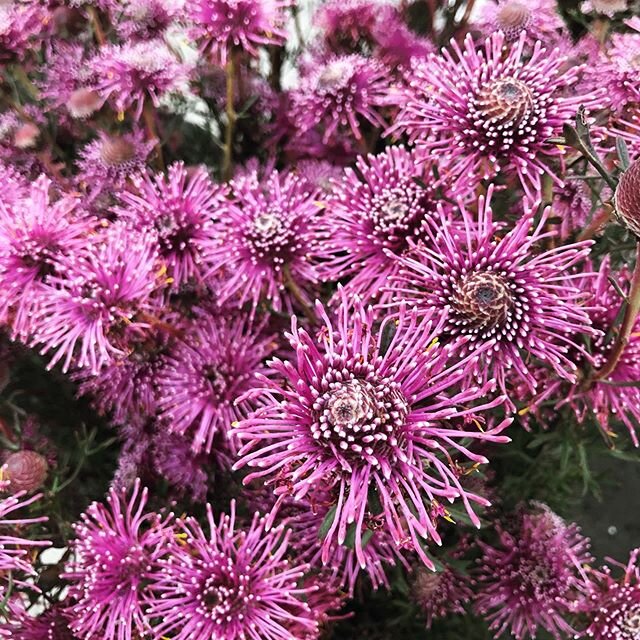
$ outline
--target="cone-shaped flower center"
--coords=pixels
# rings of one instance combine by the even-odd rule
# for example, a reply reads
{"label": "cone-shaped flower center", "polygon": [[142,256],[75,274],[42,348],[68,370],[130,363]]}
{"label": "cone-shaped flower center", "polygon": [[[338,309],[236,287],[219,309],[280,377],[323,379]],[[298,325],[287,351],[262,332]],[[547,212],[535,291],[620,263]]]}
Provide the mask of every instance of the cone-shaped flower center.
{"label": "cone-shaped flower center", "polygon": [[533,96],[531,90],[521,80],[514,78],[500,78],[489,83],[480,89],[478,100],[478,108],[491,124],[517,125],[523,121],[533,107]]}
{"label": "cone-shaped flower center", "polygon": [[[312,437],[333,451],[367,458],[385,452],[389,446],[396,446],[408,411],[407,402],[395,383],[389,380],[375,381],[356,379],[345,381],[335,381],[329,384],[329,389],[314,403],[314,409],[317,413],[317,421],[311,425]],[[336,372],[335,378],[342,377]]]}
{"label": "cone-shaped flower center", "polygon": [[237,574],[229,560],[221,558],[218,562],[214,563],[213,571],[201,582],[196,597],[199,604],[198,611],[201,615],[213,621],[217,624],[225,624],[229,622],[229,616],[236,617],[238,614],[242,615],[242,610],[251,598],[249,586],[249,577],[244,574]]}
{"label": "cone-shaped flower center", "polygon": [[623,624],[624,631],[632,635],[628,637],[636,638],[640,638],[640,604],[637,604],[630,609],[626,615]]}
{"label": "cone-shaped flower center", "polygon": [[265,240],[268,240],[277,236],[282,229],[282,222],[279,217],[272,213],[263,213],[255,218],[254,223],[254,230],[259,236]]}
{"label": "cone-shaped flower center", "polygon": [[498,12],[496,16],[496,22],[498,27],[502,30],[510,34],[514,34],[526,28],[531,20],[531,13],[524,3],[515,1],[506,3]]}
{"label": "cone-shaped flower center", "polygon": [[112,167],[120,166],[132,161],[136,154],[136,149],[133,143],[123,138],[111,138],[103,143],[100,152],[100,156],[105,165]]}
{"label": "cone-shaped flower center", "polygon": [[342,60],[337,60],[327,65],[320,75],[317,82],[318,89],[328,91],[341,87],[344,83],[351,75],[352,69],[348,61]]}
{"label": "cone-shaped flower center", "polygon": [[474,272],[464,277],[455,290],[452,305],[456,311],[475,327],[480,328],[492,327],[504,322],[512,305],[512,296],[510,290],[502,276],[489,272]]}

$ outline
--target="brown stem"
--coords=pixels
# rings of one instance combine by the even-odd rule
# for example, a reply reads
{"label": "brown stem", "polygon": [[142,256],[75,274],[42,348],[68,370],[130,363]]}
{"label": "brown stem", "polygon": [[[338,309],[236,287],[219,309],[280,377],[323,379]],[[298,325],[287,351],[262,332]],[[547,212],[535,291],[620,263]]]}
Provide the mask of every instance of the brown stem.
{"label": "brown stem", "polygon": [[95,37],[100,46],[104,46],[107,42],[106,36],[101,24],[98,13],[95,7],[89,5],[87,8],[88,13]]}
{"label": "brown stem", "polygon": [[315,325],[316,319],[315,314],[305,299],[300,289],[293,279],[291,275],[289,267],[285,266],[283,270],[284,282],[285,286],[300,306],[304,314],[311,323]]}
{"label": "brown stem", "polygon": [[235,78],[234,63],[234,54],[230,53],[225,69],[226,71],[226,108],[227,124],[225,132],[225,142],[223,164],[223,178],[227,180],[231,179],[233,172],[233,142],[235,125],[237,117],[234,106],[234,82]]}
{"label": "brown stem", "polygon": [[601,369],[595,372],[593,377],[594,381],[606,379],[615,369],[618,362],[628,342],[640,310],[640,240],[638,240],[636,246],[636,260],[632,277],[627,301],[622,303],[627,305],[626,306],[621,327],[612,349],[605,363]]}
{"label": "brown stem", "polygon": [[593,218],[586,228],[578,235],[577,240],[579,242],[593,238],[599,230],[609,222],[613,213],[613,208],[609,205],[605,203],[604,207],[594,214]]}
{"label": "brown stem", "polygon": [[160,171],[164,171],[164,163],[161,140],[157,129],[155,108],[151,100],[146,100],[143,109],[143,116],[148,134],[151,140],[156,140],[155,146],[158,168]]}

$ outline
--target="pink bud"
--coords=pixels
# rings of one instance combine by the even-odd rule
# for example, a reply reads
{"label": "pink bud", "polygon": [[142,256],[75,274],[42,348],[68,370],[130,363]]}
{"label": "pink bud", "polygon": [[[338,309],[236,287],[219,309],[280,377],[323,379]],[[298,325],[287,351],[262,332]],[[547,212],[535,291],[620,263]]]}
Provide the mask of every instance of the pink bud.
{"label": "pink bud", "polygon": [[617,216],[621,223],[637,236],[640,236],[640,159],[636,159],[622,175],[614,195],[614,203]]}
{"label": "pink bud", "polygon": [[9,483],[10,490],[14,492],[22,491],[33,492],[42,486],[47,475],[48,469],[48,464],[45,458],[37,452],[26,450],[13,453],[9,456],[5,463],[5,476]]}

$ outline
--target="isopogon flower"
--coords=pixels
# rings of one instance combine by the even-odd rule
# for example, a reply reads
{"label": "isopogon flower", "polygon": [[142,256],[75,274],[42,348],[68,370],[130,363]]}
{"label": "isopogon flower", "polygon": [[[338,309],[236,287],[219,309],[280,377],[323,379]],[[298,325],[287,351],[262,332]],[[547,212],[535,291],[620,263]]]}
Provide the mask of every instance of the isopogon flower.
{"label": "isopogon flower", "polygon": [[486,400],[495,382],[458,391],[455,387],[464,376],[464,368],[479,357],[476,353],[448,366],[450,349],[437,344],[443,321],[430,315],[419,322],[415,314],[402,309],[397,321],[387,317],[380,331],[374,332],[373,310],[365,310],[360,302],[347,300],[345,295],[335,323],[330,320],[319,302],[315,310],[325,324],[318,340],[313,338],[292,319],[291,334],[287,336],[297,356],[294,363],[275,359],[269,364],[279,379],[262,379],[265,405],[238,425],[236,436],[245,442],[235,467],[251,469],[244,482],[255,480],[275,482],[279,497],[274,512],[288,495],[300,500],[317,487],[334,492],[334,516],[322,543],[325,563],[336,544],[344,544],[348,532],[353,537],[357,560],[366,567],[363,539],[369,519],[382,518],[395,545],[410,545],[427,565],[433,566],[422,547],[423,539],[440,540],[430,508],[434,500],[460,498],[474,523],[479,522],[470,505],[470,501],[487,504],[485,500],[464,491],[458,479],[459,469],[454,463],[449,450],[462,459],[482,463],[488,460],[470,451],[459,439],[505,442],[509,439],[501,433],[510,422],[509,418],[481,431],[464,422],[504,403],[502,397]]}
{"label": "isopogon flower", "polygon": [[[28,575],[35,575],[35,571],[29,559],[30,552],[38,548],[49,546],[51,542],[42,540],[32,540],[20,535],[20,528],[47,521],[47,517],[30,518],[21,516],[17,518],[15,512],[26,508],[41,498],[41,494],[36,495],[28,498],[24,498],[24,492],[17,492],[0,498],[0,590],[3,589],[7,576],[14,573]],[[0,491],[6,491],[9,483],[1,478],[5,471],[3,466],[0,470]],[[23,585],[22,577],[10,575],[15,583]]]}
{"label": "isopogon flower", "polygon": [[635,235],[640,237],[640,197],[638,190],[640,183],[640,158],[637,158],[622,174],[614,194],[615,210],[617,216],[621,223],[625,226]]}
{"label": "isopogon flower", "polygon": [[0,637],[5,637],[2,632],[5,632],[7,638],[14,640],[76,640],[76,636],[69,630],[70,618],[62,605],[58,604],[53,606],[36,616],[27,610],[21,599],[17,598],[8,603],[7,607],[10,613],[10,617],[5,624],[0,623]]}
{"label": "isopogon flower", "polygon": [[203,244],[210,239],[213,224],[223,206],[225,191],[215,186],[204,168],[197,168],[190,176],[183,163],[176,163],[169,167],[167,176],[160,174],[152,177],[147,174],[133,178],[133,189],[124,191],[119,194],[122,205],[116,208],[117,215],[137,230],[154,233],[158,239],[160,256],[166,265],[173,288],[178,288],[192,279],[199,283],[203,283]]}
{"label": "isopogon flower", "polygon": [[531,510],[520,514],[516,531],[508,531],[498,525],[499,542],[494,546],[479,542],[483,551],[479,576],[479,592],[476,598],[476,610],[490,622],[496,638],[508,630],[516,640],[535,636],[538,629],[544,629],[558,640],[576,633],[567,621],[566,616],[577,611],[582,604],[586,595],[587,581],[582,565],[590,562],[589,541],[581,535],[576,525],[566,523],[545,505],[535,504]]}
{"label": "isopogon flower", "polygon": [[104,46],[100,53],[90,64],[96,78],[95,88],[103,98],[108,99],[120,113],[132,108],[135,119],[140,119],[146,100],[157,106],[162,97],[186,82],[188,75],[188,68],[185,64],[178,62],[175,56],[161,40],[150,40],[132,44]]}
{"label": "isopogon flower", "polygon": [[75,255],[65,263],[65,271],[56,277],[50,277],[47,291],[34,324],[32,344],[39,347],[42,354],[52,353],[49,368],[62,361],[63,371],[67,372],[73,362],[76,367],[87,367],[94,373],[115,358],[122,358],[128,351],[127,334],[136,332],[148,326],[147,321],[139,316],[150,306],[151,295],[161,284],[155,244],[152,237],[142,234],[136,234],[119,223],[93,239],[84,251]]}
{"label": "isopogon flower", "polygon": [[502,235],[500,224],[494,221],[490,203],[493,189],[486,196],[479,197],[477,215],[461,205],[462,225],[439,207],[439,219],[433,229],[429,243],[418,247],[415,252],[401,260],[404,268],[397,277],[397,298],[426,311],[435,308],[448,314],[441,339],[455,343],[461,340],[463,353],[480,352],[475,369],[469,368],[469,375],[482,380],[495,376],[501,389],[506,392],[509,375],[514,375],[529,386],[532,393],[538,383],[527,365],[532,357],[543,362],[564,379],[575,380],[577,368],[569,349],[579,351],[580,337],[593,334],[583,292],[571,282],[571,269],[587,257],[591,241],[570,244],[544,251],[539,242],[553,233],[544,230],[550,211],[546,210],[534,226],[534,211],[527,211],[506,234]]}
{"label": "isopogon flower", "polygon": [[149,614],[154,620],[154,637],[170,636],[176,640],[190,640],[196,637],[224,640],[282,640],[294,637],[288,630],[290,624],[312,631],[317,625],[309,606],[303,599],[311,588],[297,585],[307,568],[286,559],[289,535],[281,526],[266,532],[264,518],[256,514],[247,530],[237,528],[235,506],[232,501],[230,515],[222,514],[216,524],[210,505],[207,506],[208,534],[193,517],[180,522],[180,542],[173,545],[167,557],[161,560],[161,572],[155,577],[151,587],[155,596],[150,604]]}
{"label": "isopogon flower", "polygon": [[37,3],[20,3],[11,1],[0,4],[0,60],[3,64],[17,59],[21,61],[29,50],[35,44],[31,41],[45,29],[45,9]]}
{"label": "isopogon flower", "polygon": [[474,594],[471,587],[475,582],[473,578],[463,574],[452,566],[445,564],[440,571],[435,572],[423,567],[417,568],[411,584],[411,595],[418,605],[426,619],[426,625],[428,629],[432,626],[434,620],[440,619],[452,614],[463,614],[465,610],[465,605],[471,602]]}
{"label": "isopogon flower", "polygon": [[93,220],[78,210],[78,199],[66,195],[56,198],[50,196],[51,180],[42,175],[34,182],[27,193],[23,193],[12,202],[11,198],[0,200],[0,275],[3,285],[0,291],[0,321],[10,323],[14,335],[25,339],[31,330],[33,314],[37,312],[48,277],[61,275],[63,261],[87,244],[87,239],[94,227]]}
{"label": "isopogon flower", "polygon": [[137,129],[132,132],[117,136],[113,136],[100,132],[98,138],[88,144],[79,151],[77,163],[79,171],[78,179],[81,184],[85,186],[92,199],[96,198],[106,190],[111,193],[122,188],[132,175],[143,170],[154,146],[154,141],[145,141],[143,132]]}
{"label": "isopogon flower", "polygon": [[30,493],[40,488],[43,484],[46,478],[48,471],[48,463],[45,457],[35,451],[29,450],[20,450],[10,454],[6,459],[3,468],[3,472],[4,478],[8,481],[10,490],[15,493],[22,492]]}
{"label": "isopogon flower", "polygon": [[187,15],[193,25],[191,33],[203,50],[209,51],[217,58],[221,65],[226,65],[228,58],[236,49],[247,53],[254,58],[258,56],[258,47],[273,44],[281,44],[285,42],[287,35],[284,25],[287,7],[291,5],[290,0],[195,0],[187,3]]}
{"label": "isopogon flower", "polygon": [[501,31],[489,37],[479,50],[469,35],[461,48],[452,40],[451,51],[444,50],[440,56],[431,56],[419,70],[411,84],[412,90],[398,117],[393,129],[407,133],[411,141],[431,153],[436,153],[448,167],[442,171],[458,182],[459,187],[474,188],[483,178],[488,179],[502,173],[515,173],[529,199],[538,199],[541,191],[541,175],[546,172],[558,182],[553,162],[565,153],[548,139],[561,135],[563,124],[574,121],[578,107],[597,108],[602,101],[602,94],[576,92],[573,88],[579,80],[580,66],[566,66],[567,58],[555,50],[548,51],[537,41],[528,59],[522,58],[527,35],[524,31],[504,52],[505,36]]}
{"label": "isopogon flower", "polygon": [[185,340],[181,340],[166,356],[165,365],[158,380],[159,407],[170,431],[186,436],[191,440],[193,451],[211,451],[214,436],[219,433],[225,436],[229,433],[232,424],[246,416],[252,406],[241,397],[256,385],[254,374],[266,372],[262,362],[270,351],[270,337],[260,337],[260,327],[256,327],[238,317],[227,320],[201,315]]}
{"label": "isopogon flower", "polygon": [[606,566],[599,570],[591,569],[589,573],[590,583],[590,591],[587,609],[589,613],[589,625],[585,632],[586,636],[595,640],[637,640],[640,629],[640,570],[638,564],[640,549],[636,549],[631,552],[627,566],[620,565],[624,571],[620,578],[615,578],[610,567]]}
{"label": "isopogon flower", "polygon": [[385,297],[384,290],[391,276],[398,272],[400,264],[396,258],[407,252],[409,239],[419,240],[425,238],[427,222],[435,211],[436,191],[428,185],[428,178],[423,187],[415,181],[429,173],[430,163],[421,161],[403,147],[392,147],[378,155],[358,158],[355,169],[345,168],[343,180],[334,180],[334,187],[326,202],[326,209],[322,221],[326,228],[325,234],[327,239],[324,244],[330,259],[322,265],[329,277],[335,280],[351,277],[350,281],[344,285],[347,292],[357,294],[365,301]]}
{"label": "isopogon flower", "polygon": [[518,40],[521,34],[526,33],[527,46],[531,47],[538,40],[547,46],[552,46],[560,43],[562,34],[568,40],[567,34],[562,32],[566,30],[564,23],[559,14],[555,0],[500,0],[496,2],[489,2],[482,6],[479,18],[479,26],[484,34],[488,36],[498,30],[503,32],[508,43]]}
{"label": "isopogon flower", "polygon": [[137,480],[128,496],[111,489],[105,503],[92,503],[74,526],[75,536],[71,544],[75,556],[63,577],[70,583],[68,597],[70,601],[67,611],[71,619],[70,627],[80,640],[88,640],[98,637],[108,640],[131,640],[150,631],[145,609],[149,596],[148,583],[159,570],[159,560],[166,552],[171,533],[167,518],[152,512],[145,512],[148,492]]}
{"label": "isopogon flower", "polygon": [[[233,199],[221,213],[212,233],[211,241],[207,245],[206,258],[209,268],[207,277],[215,277],[221,281],[218,293],[220,302],[232,301],[242,305],[249,301],[255,309],[261,299],[266,299],[276,311],[292,309],[292,298],[297,295],[308,305],[310,300],[307,290],[316,284],[319,277],[315,262],[319,253],[319,226],[320,208],[303,180],[292,174],[282,175],[275,171],[261,182],[256,172],[233,183]],[[295,294],[290,292],[295,286]]]}
{"label": "isopogon flower", "polygon": [[357,141],[363,138],[362,128],[366,124],[375,127],[386,127],[381,114],[382,107],[386,104],[389,80],[385,67],[376,61],[357,54],[344,56],[333,56],[325,61],[310,65],[310,70],[302,79],[298,88],[292,92],[292,117],[298,128],[304,131],[316,127],[320,128],[325,143],[340,134],[352,135]]}

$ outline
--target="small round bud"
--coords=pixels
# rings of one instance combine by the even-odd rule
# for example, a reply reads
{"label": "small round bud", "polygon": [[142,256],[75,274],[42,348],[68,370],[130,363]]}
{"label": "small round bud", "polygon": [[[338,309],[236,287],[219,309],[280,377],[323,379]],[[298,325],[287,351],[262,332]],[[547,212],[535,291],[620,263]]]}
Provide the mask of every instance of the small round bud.
{"label": "small round bud", "polygon": [[132,160],[136,154],[136,149],[133,143],[124,138],[114,137],[104,142],[100,151],[100,156],[105,165],[111,167],[125,165]]}
{"label": "small round bud", "polygon": [[9,489],[13,492],[23,491],[32,492],[40,488],[44,482],[48,471],[48,464],[45,458],[38,453],[33,451],[23,450],[11,454],[7,459],[4,466],[5,470],[5,477],[9,482]]}
{"label": "small round bud", "polygon": [[39,128],[34,124],[28,122],[19,127],[14,134],[14,142],[15,146],[21,149],[30,149],[36,146],[40,133]]}
{"label": "small round bud", "polygon": [[640,159],[636,159],[622,175],[619,182],[614,195],[614,204],[617,217],[621,223],[637,236],[640,236]]}
{"label": "small round bud", "polygon": [[94,90],[86,88],[79,88],[71,94],[67,102],[67,109],[72,118],[79,119],[87,118],[97,111],[102,107],[103,101],[99,94]]}
{"label": "small round bud", "polygon": [[591,0],[591,7],[595,12],[604,14],[610,16],[618,12],[625,11],[627,8],[627,0]]}

